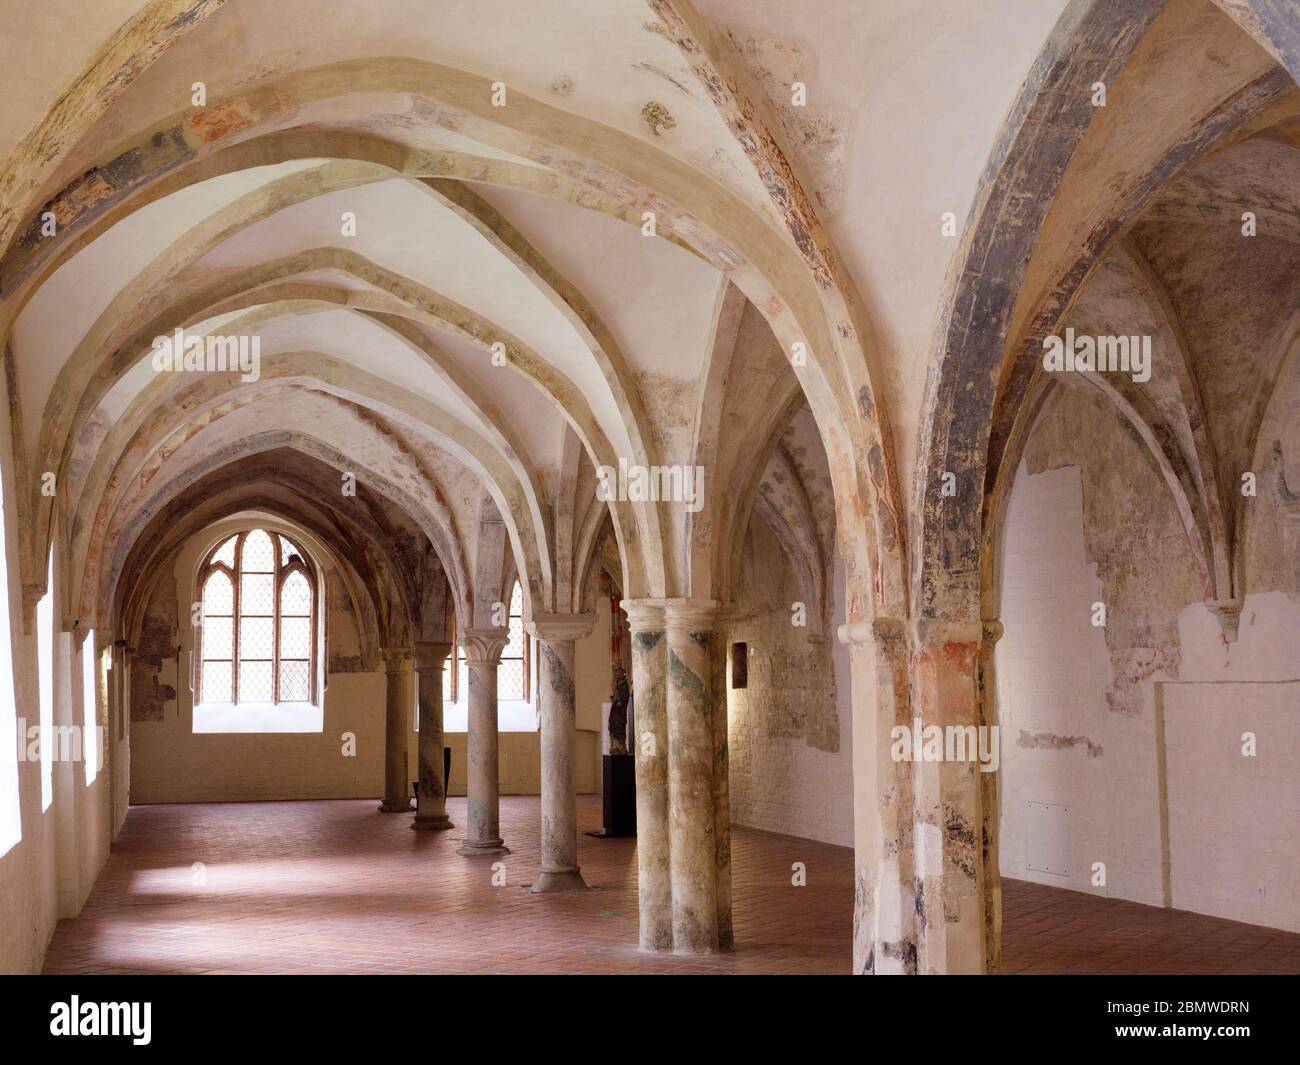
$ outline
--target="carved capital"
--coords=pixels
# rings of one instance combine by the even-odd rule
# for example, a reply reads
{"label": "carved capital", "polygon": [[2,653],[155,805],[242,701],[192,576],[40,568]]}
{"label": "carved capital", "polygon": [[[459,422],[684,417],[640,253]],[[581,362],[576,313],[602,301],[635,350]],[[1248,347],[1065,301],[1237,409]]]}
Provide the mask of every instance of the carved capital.
{"label": "carved capital", "polygon": [[597,620],[596,614],[539,614],[534,615],[526,626],[527,631],[538,639],[548,643],[567,641],[571,642],[586,638],[592,631]]}
{"label": "carved capital", "polygon": [[509,635],[507,629],[475,628],[468,628],[461,634],[460,642],[465,654],[467,664],[471,666],[495,666],[499,664],[501,656],[508,643]]}
{"label": "carved capital", "polygon": [[441,670],[450,652],[452,646],[450,642],[428,641],[416,641],[414,645],[414,664],[417,672],[436,672]]}
{"label": "carved capital", "polygon": [[411,653],[409,649],[403,648],[383,649],[382,654],[386,673],[390,675],[400,674],[409,670],[411,661]]}

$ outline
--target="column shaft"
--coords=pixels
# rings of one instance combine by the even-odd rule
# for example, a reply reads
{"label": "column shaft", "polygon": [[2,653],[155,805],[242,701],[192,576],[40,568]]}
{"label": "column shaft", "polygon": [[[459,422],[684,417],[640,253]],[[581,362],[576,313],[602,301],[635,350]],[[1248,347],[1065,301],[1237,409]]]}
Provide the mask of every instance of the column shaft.
{"label": "column shaft", "polygon": [[505,632],[497,630],[466,630],[463,644],[466,652],[469,678],[468,705],[469,715],[467,833],[458,853],[469,856],[491,856],[509,853],[500,834],[499,803],[499,752],[497,674],[501,654],[507,642]]}
{"label": "column shaft", "polygon": [[634,742],[633,746],[636,786],[638,885],[640,948],[647,951],[670,951],[673,945],[672,900],[668,822],[668,740],[666,706],[667,643],[662,606],[651,600],[624,600],[622,606],[629,619],[632,646]]}
{"label": "column shaft", "polygon": [[409,725],[410,692],[409,688],[410,668],[409,651],[385,651],[386,681],[385,778],[384,798],[379,808],[382,813],[408,812],[411,808],[407,779],[407,737]]}
{"label": "column shaft", "polygon": [[715,832],[713,703],[711,696],[713,621],[715,604],[699,605],[689,601],[670,601],[667,610],[668,667],[667,712],[669,743],[669,821],[673,942],[675,953],[700,954],[715,953],[719,950],[717,853]]}
{"label": "column shaft", "polygon": [[538,639],[539,662],[538,684],[541,724],[541,872],[531,889],[537,893],[587,888],[579,870],[577,850],[576,771],[576,709],[574,675],[577,639],[590,633],[595,617],[549,617],[530,622],[529,629]]}
{"label": "column shaft", "polygon": [[454,827],[446,812],[446,787],[444,761],[444,741],[442,669],[450,649],[449,643],[421,642],[416,644],[416,668],[418,679],[419,732],[418,736],[419,790],[413,828],[440,831]]}

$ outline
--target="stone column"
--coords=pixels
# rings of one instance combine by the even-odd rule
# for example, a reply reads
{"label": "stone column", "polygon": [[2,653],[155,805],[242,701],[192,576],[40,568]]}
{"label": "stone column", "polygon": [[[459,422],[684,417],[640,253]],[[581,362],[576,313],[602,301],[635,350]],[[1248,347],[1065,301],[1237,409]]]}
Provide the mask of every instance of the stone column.
{"label": "stone column", "polygon": [[451,643],[420,641],[415,643],[415,667],[418,677],[418,764],[419,786],[416,814],[412,829],[442,831],[454,827],[446,812],[446,786],[444,766],[444,744],[442,671],[451,647]]}
{"label": "stone column", "polygon": [[621,605],[628,617],[632,648],[633,713],[635,728],[633,746],[636,786],[638,885],[640,949],[647,951],[670,951],[673,946],[672,897],[668,819],[668,739],[666,709],[667,642],[662,599],[623,600]]}
{"label": "stone column", "polygon": [[576,752],[574,666],[577,640],[589,635],[596,621],[595,615],[537,615],[527,628],[539,641],[538,696],[541,726],[541,872],[531,888],[535,893],[586,889],[577,861],[577,826],[575,773]]}
{"label": "stone column", "polygon": [[[999,859],[1000,807],[999,789],[1000,771],[980,773],[983,859],[982,880],[984,907],[986,973],[996,974],[1001,971],[1002,908]],[[997,643],[1004,634],[1004,627],[1000,620],[986,619],[982,621],[981,645],[978,658],[978,689],[981,727],[989,729],[994,743],[999,743],[1000,729],[993,655]],[[997,766],[1001,767],[999,751]]]}
{"label": "stone column", "polygon": [[407,777],[407,736],[409,723],[411,659],[408,649],[383,651],[386,673],[385,787],[384,798],[378,810],[388,813],[405,813],[411,810]]}
{"label": "stone column", "polygon": [[913,974],[917,971],[916,896],[912,843],[915,814],[912,787],[912,762],[894,758],[894,728],[901,726],[910,730],[910,633],[907,621],[894,617],[882,616],[841,625],[837,638],[850,647],[853,718],[853,756],[855,791],[855,896],[853,970],[855,974]]}
{"label": "stone column", "polygon": [[717,874],[715,837],[713,707],[711,693],[713,625],[717,604],[711,600],[674,599],[665,604],[668,667],[667,708],[672,930],[674,953],[707,954],[719,951]]}
{"label": "stone column", "polygon": [[[715,864],[717,884],[717,915],[719,948],[725,950],[733,945],[729,776],[728,666],[728,634],[718,630],[713,637],[710,683],[711,721],[713,744],[713,803],[715,838]],[[727,615],[719,611],[719,621]]]}
{"label": "stone column", "polygon": [[468,700],[469,734],[468,741],[467,834],[457,853],[467,856],[495,856],[509,853],[500,835],[499,814],[499,757],[497,673],[502,653],[508,642],[508,632],[503,629],[466,629],[462,637],[468,670]]}
{"label": "stone column", "polygon": [[[918,884],[917,921],[918,973],[980,974],[986,970],[985,903],[983,876],[983,786],[977,759],[950,760],[913,762],[915,875]],[[983,637],[981,622],[924,618],[913,622],[913,713],[922,731],[936,725],[946,736],[949,726],[964,728],[979,725],[978,660]]]}

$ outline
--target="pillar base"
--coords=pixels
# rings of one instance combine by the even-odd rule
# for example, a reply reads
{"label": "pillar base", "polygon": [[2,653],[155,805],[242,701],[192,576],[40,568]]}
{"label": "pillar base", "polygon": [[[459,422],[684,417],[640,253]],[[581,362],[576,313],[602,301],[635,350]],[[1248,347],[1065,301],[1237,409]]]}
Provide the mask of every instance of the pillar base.
{"label": "pillar base", "polygon": [[455,824],[445,815],[421,815],[417,814],[410,828],[418,830],[445,831],[453,828]]}
{"label": "pillar base", "polygon": [[389,813],[408,813],[412,811],[414,807],[410,800],[396,800],[384,799],[378,809],[380,812]]}
{"label": "pillar base", "polygon": [[571,869],[559,870],[545,870],[541,872],[529,889],[534,893],[545,893],[569,891],[590,890],[577,867]]}
{"label": "pillar base", "polygon": [[483,841],[464,841],[456,853],[468,857],[485,857],[500,856],[509,854],[510,850],[504,846],[502,839]]}

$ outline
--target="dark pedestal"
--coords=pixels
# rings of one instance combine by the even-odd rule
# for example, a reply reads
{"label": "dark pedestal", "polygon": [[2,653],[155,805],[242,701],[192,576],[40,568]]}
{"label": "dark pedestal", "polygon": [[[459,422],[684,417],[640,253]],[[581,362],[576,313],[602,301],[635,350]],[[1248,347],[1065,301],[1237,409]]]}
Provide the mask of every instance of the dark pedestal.
{"label": "dark pedestal", "polygon": [[628,837],[636,835],[636,794],[634,756],[630,754],[603,755],[603,831],[588,834],[601,837]]}

